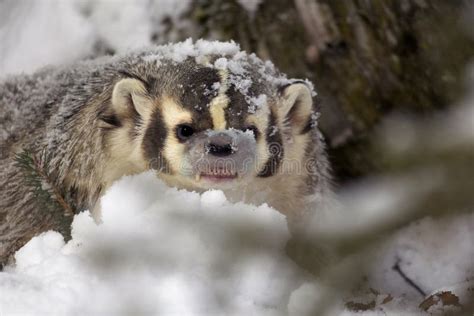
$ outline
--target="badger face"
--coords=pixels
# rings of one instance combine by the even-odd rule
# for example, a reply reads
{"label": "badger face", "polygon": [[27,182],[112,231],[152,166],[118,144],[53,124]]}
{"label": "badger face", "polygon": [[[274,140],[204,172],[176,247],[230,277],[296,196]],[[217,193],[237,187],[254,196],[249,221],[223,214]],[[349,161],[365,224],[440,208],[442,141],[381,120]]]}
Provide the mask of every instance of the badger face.
{"label": "badger face", "polygon": [[[249,69],[237,76],[227,69],[221,69],[189,61],[185,63],[161,66],[155,72],[129,73],[114,85],[111,101],[113,112],[121,126],[112,139],[117,151],[128,151],[127,158],[134,165],[142,165],[142,169],[155,169],[163,180],[171,185],[192,189],[231,188],[248,184],[257,179],[269,178],[279,173],[284,158],[304,155],[305,147],[310,140],[309,131],[311,125],[312,101],[310,89],[303,83],[283,85],[267,81],[261,73]],[[302,148],[295,151],[294,145]],[[117,148],[126,146],[130,148]]]}
{"label": "badger face", "polygon": [[211,129],[194,133],[193,125],[181,124],[175,127],[177,140],[185,145],[180,148],[175,144],[172,145],[174,150],[178,149],[182,158],[178,171],[179,177],[185,177],[192,186],[203,188],[226,188],[237,184],[237,182],[245,182],[256,176],[255,174],[258,157],[257,150],[257,144],[253,131],[248,132],[243,130],[234,128],[217,130]]}

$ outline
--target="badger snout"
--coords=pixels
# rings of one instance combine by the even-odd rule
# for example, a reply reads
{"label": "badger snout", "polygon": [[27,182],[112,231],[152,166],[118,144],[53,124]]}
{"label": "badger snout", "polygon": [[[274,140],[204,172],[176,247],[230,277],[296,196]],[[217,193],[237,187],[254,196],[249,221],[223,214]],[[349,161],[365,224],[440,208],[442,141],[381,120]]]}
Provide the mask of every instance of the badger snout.
{"label": "badger snout", "polygon": [[235,146],[235,141],[232,136],[225,132],[220,132],[213,135],[208,138],[208,142],[205,146],[205,152],[213,156],[220,157],[226,157],[231,155],[237,152],[237,146]]}
{"label": "badger snout", "polygon": [[234,153],[234,151],[231,145],[232,144],[227,144],[221,145],[213,143],[212,143],[208,145],[207,146],[207,150],[209,153],[210,154],[219,157],[223,157],[228,156]]}
{"label": "badger snout", "polygon": [[209,181],[213,182],[220,181],[231,180],[244,177],[251,172],[255,163],[256,147],[256,143],[255,138],[239,130],[230,129],[230,130],[217,131],[211,130],[205,132],[194,140],[189,151],[189,161],[193,168],[193,174],[196,181]]}

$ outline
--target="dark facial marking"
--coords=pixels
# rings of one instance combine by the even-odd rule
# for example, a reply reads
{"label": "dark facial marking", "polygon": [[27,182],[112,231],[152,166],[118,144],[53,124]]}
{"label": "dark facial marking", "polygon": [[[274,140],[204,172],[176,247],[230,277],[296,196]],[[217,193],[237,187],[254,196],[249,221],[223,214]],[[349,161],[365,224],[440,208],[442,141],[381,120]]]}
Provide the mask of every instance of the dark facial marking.
{"label": "dark facial marking", "polygon": [[218,95],[218,90],[213,89],[213,85],[221,80],[217,70],[215,69],[197,65],[189,62],[180,64],[181,69],[176,80],[181,86],[172,92],[176,101],[186,109],[192,112],[193,119],[193,128],[197,131],[201,131],[212,128],[212,118],[209,111],[209,105],[214,98]]}
{"label": "dark facial marking", "polygon": [[269,120],[269,127],[266,134],[266,140],[269,147],[271,156],[267,161],[263,169],[259,172],[258,177],[268,177],[273,176],[279,166],[284,155],[284,151],[283,147],[281,133],[277,130],[276,132],[272,127],[277,125],[275,114],[271,110]]}
{"label": "dark facial marking", "polygon": [[233,84],[227,91],[226,94],[229,99],[229,104],[225,111],[225,118],[228,124],[228,126],[237,129],[242,129],[247,127],[244,125],[245,119],[248,115],[248,111],[249,105],[246,101],[244,96],[234,88]]}
{"label": "dark facial marking", "polygon": [[168,133],[161,113],[159,109],[156,109],[152,115],[148,126],[145,132],[142,147],[146,158],[150,165],[148,166],[152,169],[159,170],[165,173],[170,173],[171,171],[168,163],[162,153],[164,146],[165,141]]}

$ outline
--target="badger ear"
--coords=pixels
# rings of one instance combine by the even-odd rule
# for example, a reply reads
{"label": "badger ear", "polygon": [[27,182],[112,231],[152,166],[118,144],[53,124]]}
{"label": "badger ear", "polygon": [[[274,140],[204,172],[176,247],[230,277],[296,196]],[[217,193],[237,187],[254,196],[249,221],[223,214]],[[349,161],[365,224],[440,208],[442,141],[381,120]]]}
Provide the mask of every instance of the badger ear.
{"label": "badger ear", "polygon": [[126,115],[132,111],[136,111],[139,115],[143,117],[150,113],[152,109],[151,101],[147,95],[147,91],[143,82],[137,79],[127,78],[119,81],[114,85],[112,96],[112,105],[115,112],[119,115]]}
{"label": "badger ear", "polygon": [[281,93],[281,100],[278,108],[279,116],[284,123],[291,128],[293,134],[299,134],[308,130],[312,120],[311,116],[313,112],[313,102],[311,89],[303,82],[297,82],[283,87]]}

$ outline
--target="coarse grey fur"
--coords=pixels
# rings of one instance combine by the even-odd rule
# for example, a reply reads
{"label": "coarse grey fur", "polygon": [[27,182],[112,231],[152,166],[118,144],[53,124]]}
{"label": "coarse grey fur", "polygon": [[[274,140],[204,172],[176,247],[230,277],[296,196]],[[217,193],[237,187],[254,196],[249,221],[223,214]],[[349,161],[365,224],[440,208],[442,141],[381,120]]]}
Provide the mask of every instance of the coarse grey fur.
{"label": "coarse grey fur", "polygon": [[[148,97],[158,101],[164,95],[172,95],[185,107],[200,119],[196,121],[202,130],[212,129],[212,119],[206,107],[218,94],[210,88],[214,82],[219,81],[219,73],[211,67],[204,66],[191,57],[182,62],[176,62],[167,58],[150,58],[161,51],[157,49],[118,57],[106,57],[57,68],[46,68],[32,75],[21,75],[7,78],[0,84],[0,264],[5,263],[14,252],[36,234],[51,229],[57,229],[55,222],[38,204],[30,189],[24,185],[23,175],[15,161],[15,155],[26,148],[48,162],[47,172],[55,186],[67,190],[77,210],[93,209],[106,188],[121,175],[137,173],[150,168],[161,170],[165,181],[170,184],[186,188],[196,189],[180,182],[168,181],[173,174],[166,171],[166,159],[158,149],[164,146],[164,134],[172,132],[161,126],[149,126],[163,121],[149,119],[145,120],[132,108],[125,117],[117,116],[111,103],[115,84],[125,78],[137,79],[145,85]],[[330,172],[321,135],[316,126],[316,118],[314,114],[298,133],[307,133],[311,140],[308,145],[300,149],[304,156],[301,161],[305,170],[298,175],[286,175],[282,178],[269,174],[260,173],[254,187],[247,190],[253,192],[265,189],[276,190],[275,207],[301,208],[302,203],[321,203],[322,197],[330,194]],[[277,107],[283,89],[292,82],[254,56],[248,55],[243,58],[248,77],[252,82],[247,96],[256,97],[261,94],[268,96],[268,102]],[[117,159],[111,151],[111,133],[128,127],[123,146],[142,135],[143,141],[141,148],[146,167],[123,167],[127,162],[115,164]],[[279,117],[272,109],[270,123],[276,132],[265,131],[261,136],[268,142],[278,142],[283,150],[279,155],[285,157],[295,151],[291,146],[292,138],[287,117]],[[230,85],[229,106],[226,113],[230,127],[241,129],[243,122],[240,114],[247,111],[250,101],[234,86],[235,82]],[[264,202],[249,198],[250,192],[246,191],[235,198],[257,203]],[[285,190],[293,182],[298,194]],[[206,63],[214,61],[221,56],[206,56]],[[224,191],[230,195],[237,191],[231,188]]]}

